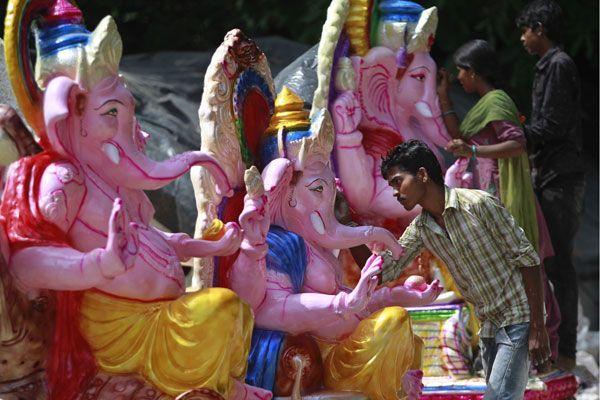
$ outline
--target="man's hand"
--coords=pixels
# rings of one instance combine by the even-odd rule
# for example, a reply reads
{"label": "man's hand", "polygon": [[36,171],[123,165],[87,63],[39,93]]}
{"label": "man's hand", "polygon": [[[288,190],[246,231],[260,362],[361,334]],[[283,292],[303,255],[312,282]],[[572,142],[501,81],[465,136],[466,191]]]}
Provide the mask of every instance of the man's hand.
{"label": "man's hand", "polygon": [[531,355],[532,361],[539,373],[540,372],[546,372],[550,369],[551,353],[549,342],[549,338],[545,327],[543,323],[530,323],[529,344],[529,351]]}
{"label": "man's hand", "polygon": [[528,346],[532,361],[536,368],[540,373],[549,370],[551,354],[548,335],[545,326],[543,314],[543,295],[542,280],[539,266],[536,267],[520,268],[524,286],[528,301],[530,310],[530,329]]}
{"label": "man's hand", "polygon": [[392,258],[396,260],[404,253],[404,249],[399,243],[392,233],[386,229],[379,227],[373,227],[371,236],[374,240],[367,244],[367,245],[373,253],[378,254],[382,251],[389,250],[392,254]]}

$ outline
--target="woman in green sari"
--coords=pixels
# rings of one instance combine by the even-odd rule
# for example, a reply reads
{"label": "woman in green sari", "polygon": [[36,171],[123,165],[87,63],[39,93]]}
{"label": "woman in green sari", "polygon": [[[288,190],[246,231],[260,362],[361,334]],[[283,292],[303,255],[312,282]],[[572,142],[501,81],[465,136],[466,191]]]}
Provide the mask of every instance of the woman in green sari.
{"label": "woman in green sari", "polygon": [[[533,191],[526,148],[526,142],[516,106],[507,93],[498,88],[499,65],[494,49],[484,40],[473,40],[460,47],[454,54],[454,61],[458,69],[457,78],[467,93],[477,93],[481,99],[469,110],[461,123],[452,108],[452,104],[448,95],[449,85],[448,73],[444,70],[440,70],[440,80],[438,92],[444,122],[448,132],[453,139],[448,143],[446,150],[463,159],[463,165],[467,164],[465,159],[472,158],[475,162],[473,187],[487,191],[499,198],[525,232],[527,237],[539,253],[541,260],[553,254],[550,237],[542,214]],[[545,284],[548,288],[546,297],[547,325],[548,332],[551,337],[553,356],[557,350],[557,341],[556,330],[560,321],[557,303],[544,275]]]}

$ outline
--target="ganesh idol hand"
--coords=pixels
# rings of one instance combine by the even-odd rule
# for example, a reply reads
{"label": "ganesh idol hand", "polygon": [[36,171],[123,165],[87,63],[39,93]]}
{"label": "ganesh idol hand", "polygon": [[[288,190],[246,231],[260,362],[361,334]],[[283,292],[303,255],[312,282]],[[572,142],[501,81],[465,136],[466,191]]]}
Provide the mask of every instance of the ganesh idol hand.
{"label": "ganesh idol hand", "polygon": [[235,222],[229,222],[223,227],[224,234],[218,240],[206,239],[192,239],[186,234],[173,234],[168,236],[174,237],[173,244],[177,249],[180,260],[186,260],[192,257],[202,258],[205,257],[218,257],[231,255],[239,249],[242,238],[240,226]]}
{"label": "ganesh idol hand", "polygon": [[361,276],[357,285],[351,293],[342,292],[335,296],[333,303],[334,312],[342,314],[353,313],[360,313],[366,308],[369,303],[371,295],[375,289],[378,281],[378,274],[382,271],[383,260],[380,256],[372,255],[366,262],[364,267],[361,272]]}
{"label": "ganesh idol hand", "polygon": [[108,239],[104,250],[97,253],[99,266],[102,275],[106,278],[110,279],[123,274],[134,265],[135,259],[139,250],[139,240],[135,223],[126,224],[126,219],[122,199],[115,199],[109,220]]}
{"label": "ganesh idol hand", "polygon": [[389,294],[395,305],[410,307],[426,306],[434,302],[444,289],[440,286],[440,282],[436,279],[429,285],[426,284],[422,287],[415,287],[407,285],[399,285],[391,288]]}
{"label": "ganesh idol hand", "polygon": [[382,308],[392,306],[413,307],[424,306],[433,303],[443,290],[438,280],[434,280],[431,284],[417,288],[404,285],[400,285],[392,287],[382,286],[376,289],[372,296],[368,308],[370,312],[374,312]]}
{"label": "ganesh idol hand", "polygon": [[211,256],[227,256],[232,254],[236,252],[239,248],[242,240],[242,236],[240,226],[234,222],[230,222],[225,225],[225,233],[221,239],[217,240],[208,243],[212,244],[211,250]]}
{"label": "ganesh idol hand", "polygon": [[337,97],[332,106],[333,111],[332,114],[332,118],[336,134],[350,134],[357,130],[360,121],[362,117],[360,104],[354,92],[350,91],[346,91]]}
{"label": "ganesh idol hand", "polygon": [[268,250],[266,239],[270,225],[270,221],[266,195],[254,198],[246,196],[244,208],[239,218],[240,225],[243,231],[243,237],[241,247],[245,254],[255,260],[259,260],[265,257]]}
{"label": "ganesh idol hand", "polygon": [[270,225],[270,213],[267,194],[265,192],[262,177],[257,168],[253,166],[245,171],[244,178],[247,193],[244,199],[244,208],[239,217],[239,221],[243,231],[243,239],[241,248],[245,255],[251,259],[257,261],[263,259],[266,255],[268,248],[266,240]]}

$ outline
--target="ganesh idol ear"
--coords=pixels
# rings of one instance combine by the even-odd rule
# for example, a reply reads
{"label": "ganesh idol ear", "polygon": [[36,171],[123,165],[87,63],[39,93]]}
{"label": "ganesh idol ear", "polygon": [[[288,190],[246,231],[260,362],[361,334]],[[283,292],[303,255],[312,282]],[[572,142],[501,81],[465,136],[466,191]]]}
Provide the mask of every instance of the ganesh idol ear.
{"label": "ganesh idol ear", "polygon": [[430,50],[434,40],[438,23],[437,7],[431,7],[431,8],[424,10],[421,14],[412,36],[408,45],[408,52],[412,53],[421,51],[425,52]]}
{"label": "ganesh idol ear", "polygon": [[290,160],[283,158],[278,158],[273,160],[265,166],[262,172],[262,178],[265,192],[267,192],[269,199],[269,203],[275,203],[281,194],[285,192],[292,179],[293,171],[293,165]]}
{"label": "ganesh idol ear", "polygon": [[290,184],[293,172],[293,165],[290,160],[283,158],[278,158],[273,160],[265,166],[262,172],[262,176],[265,192],[271,192],[276,189],[277,186]]}
{"label": "ganesh idol ear", "polygon": [[71,113],[81,113],[83,104],[82,101],[85,93],[76,82],[69,78],[63,76],[59,76],[51,80],[48,84],[44,94],[43,107],[44,119],[47,137],[52,148],[58,151],[62,156],[68,156],[68,150],[64,147],[68,142],[69,138],[58,133],[60,132],[68,132],[68,129],[60,129],[59,125],[63,123]]}

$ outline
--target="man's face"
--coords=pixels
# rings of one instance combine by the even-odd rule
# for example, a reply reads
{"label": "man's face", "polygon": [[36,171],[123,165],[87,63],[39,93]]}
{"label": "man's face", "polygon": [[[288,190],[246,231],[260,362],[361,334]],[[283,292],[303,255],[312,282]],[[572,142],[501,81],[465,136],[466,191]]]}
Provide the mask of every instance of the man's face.
{"label": "man's face", "polygon": [[538,55],[539,51],[540,43],[542,37],[540,33],[539,29],[533,29],[530,27],[521,27],[521,35],[520,40],[523,46],[528,53],[534,55]]}
{"label": "man's face", "polygon": [[388,173],[387,180],[389,184],[393,189],[393,194],[406,210],[410,211],[421,202],[426,190],[425,184],[423,181],[426,172],[422,167],[417,173],[417,175],[412,174],[397,167],[392,167]]}

